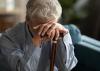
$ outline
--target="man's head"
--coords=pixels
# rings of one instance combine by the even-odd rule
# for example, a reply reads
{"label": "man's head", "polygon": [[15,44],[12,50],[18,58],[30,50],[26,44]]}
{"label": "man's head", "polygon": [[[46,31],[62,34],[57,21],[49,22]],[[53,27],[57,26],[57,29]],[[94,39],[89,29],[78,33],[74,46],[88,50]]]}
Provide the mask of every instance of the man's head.
{"label": "man's head", "polygon": [[33,21],[34,22],[38,25],[38,23],[42,22],[41,23],[41,24],[46,22],[50,20],[55,20],[53,19],[58,20],[60,18],[62,11],[62,9],[58,1],[59,0],[29,0],[26,7],[27,11],[26,12],[26,21],[31,22]]}

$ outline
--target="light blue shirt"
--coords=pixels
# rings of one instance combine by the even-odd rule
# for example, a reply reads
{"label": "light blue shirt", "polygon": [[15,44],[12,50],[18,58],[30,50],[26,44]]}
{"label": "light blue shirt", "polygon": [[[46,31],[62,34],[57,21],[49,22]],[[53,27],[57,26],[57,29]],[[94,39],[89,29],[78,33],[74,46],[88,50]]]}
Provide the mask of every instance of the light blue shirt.
{"label": "light blue shirt", "polygon": [[[49,71],[50,63],[50,50],[52,46],[51,42],[50,40],[46,41],[42,41],[41,48],[35,48],[33,43],[32,42],[32,38],[30,33],[27,27],[27,24],[26,26],[23,22],[23,24],[19,24],[17,25],[13,28],[2,34],[2,36],[0,38],[0,46],[2,53],[5,57],[9,64],[12,70],[13,71]],[[69,33],[67,34],[63,37],[64,38],[58,40],[57,47],[58,47],[57,52],[55,64],[54,71],[59,71],[59,64],[61,68],[61,71],[69,71],[77,64],[77,60],[74,54],[74,46],[73,46],[71,38]]]}

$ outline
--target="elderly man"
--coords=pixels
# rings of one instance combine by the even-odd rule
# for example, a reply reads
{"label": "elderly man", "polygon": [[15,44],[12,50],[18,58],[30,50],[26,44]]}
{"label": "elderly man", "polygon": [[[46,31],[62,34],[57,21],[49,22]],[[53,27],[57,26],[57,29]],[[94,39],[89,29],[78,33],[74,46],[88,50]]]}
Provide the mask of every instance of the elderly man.
{"label": "elderly man", "polygon": [[[22,23],[16,25],[16,26],[2,34],[2,35],[0,38],[0,45],[1,53],[2,53],[4,57],[7,61],[12,71],[49,71],[50,67],[50,50],[52,46],[52,42],[53,43],[56,41],[52,41],[55,40],[57,41],[57,53],[55,62],[54,71],[69,71],[76,65],[77,61],[76,57],[74,55],[74,48],[72,43],[71,38],[67,29],[62,26],[62,25],[58,23],[58,21],[61,15],[62,11],[62,9],[58,1],[59,0],[29,0],[26,7],[27,9],[26,15],[26,19],[25,23],[20,24]],[[63,34],[62,39],[60,39],[58,38]]]}

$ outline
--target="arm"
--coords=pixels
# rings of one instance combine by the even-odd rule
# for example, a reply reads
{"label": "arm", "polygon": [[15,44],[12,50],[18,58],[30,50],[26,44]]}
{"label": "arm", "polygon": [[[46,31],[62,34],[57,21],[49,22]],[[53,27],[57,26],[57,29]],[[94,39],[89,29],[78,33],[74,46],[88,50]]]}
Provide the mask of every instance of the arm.
{"label": "arm", "polygon": [[66,71],[67,70],[68,71],[72,69],[74,66],[75,68],[76,63],[77,65],[77,60],[74,54],[74,47],[71,40],[70,34],[69,33],[67,34],[63,37],[63,39],[58,40],[58,43],[56,57],[56,63],[55,63],[57,67],[60,71]]}
{"label": "arm", "polygon": [[[65,66],[63,65],[67,65],[64,67],[69,68],[66,70],[70,70],[76,65],[77,61],[77,60],[74,55],[74,46],[73,46],[71,38],[69,33],[67,29],[59,23],[56,23],[51,21],[51,22],[46,23],[35,27],[34,29],[40,28],[39,29],[41,30],[37,32],[39,33],[38,34],[43,36],[46,35],[52,40],[57,40],[58,42],[56,60],[56,65],[58,68],[62,66],[62,68]],[[66,34],[63,38],[63,39],[58,40],[60,39],[58,39],[60,35],[61,34]],[[41,29],[42,27],[42,31]],[[61,70],[63,71],[65,70]]]}
{"label": "arm", "polygon": [[69,33],[65,35],[63,39],[64,44],[66,48],[66,67],[70,70],[75,67],[76,63],[77,65],[77,60],[74,54],[74,46],[73,46],[70,34]]}
{"label": "arm", "polygon": [[[4,35],[0,37],[0,47],[1,53],[6,61],[7,61],[8,65],[9,67],[10,65],[10,69],[13,71],[16,71],[17,67],[19,61],[21,56],[22,56],[21,50],[15,46],[15,44],[11,39],[6,36],[5,37]],[[5,65],[6,67],[6,64]]]}

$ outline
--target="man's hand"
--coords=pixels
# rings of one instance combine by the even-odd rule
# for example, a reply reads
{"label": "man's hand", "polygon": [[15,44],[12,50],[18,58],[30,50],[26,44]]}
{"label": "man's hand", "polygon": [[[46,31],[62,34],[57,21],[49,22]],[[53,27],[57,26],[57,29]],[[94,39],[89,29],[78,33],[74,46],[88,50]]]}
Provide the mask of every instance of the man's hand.
{"label": "man's hand", "polygon": [[38,33],[40,36],[44,36],[47,35],[50,39],[54,40],[58,40],[58,39],[60,35],[60,34],[64,34],[68,33],[68,30],[65,28],[63,28],[65,27],[60,24],[55,22],[57,21],[51,21],[49,22],[44,24],[38,25],[35,27],[32,28],[35,29],[39,29]]}

